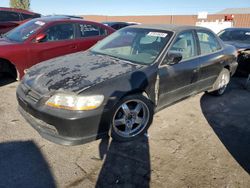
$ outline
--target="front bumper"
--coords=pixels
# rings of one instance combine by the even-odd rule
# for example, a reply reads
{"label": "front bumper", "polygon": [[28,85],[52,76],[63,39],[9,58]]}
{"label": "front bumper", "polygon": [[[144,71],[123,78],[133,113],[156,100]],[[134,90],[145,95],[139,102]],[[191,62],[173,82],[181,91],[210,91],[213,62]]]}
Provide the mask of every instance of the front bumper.
{"label": "front bumper", "polygon": [[20,85],[17,89],[17,98],[19,105],[19,110],[21,114],[32,127],[44,138],[52,142],[63,145],[77,145],[86,143],[90,141],[105,137],[108,133],[109,129],[109,115],[108,111],[103,110],[102,108],[90,111],[73,111],[58,109],[54,109],[50,107],[45,106],[42,101],[33,102],[23,91]]}

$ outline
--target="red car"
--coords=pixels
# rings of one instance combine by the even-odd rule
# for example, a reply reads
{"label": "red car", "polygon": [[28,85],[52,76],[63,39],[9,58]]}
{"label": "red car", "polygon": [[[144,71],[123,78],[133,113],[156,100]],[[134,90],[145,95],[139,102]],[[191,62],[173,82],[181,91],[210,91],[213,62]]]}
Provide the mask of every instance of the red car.
{"label": "red car", "polygon": [[26,69],[38,63],[55,57],[86,50],[92,46],[98,41],[115,31],[111,28],[102,24],[83,20],[84,19],[77,19],[64,16],[48,16],[50,17],[37,18],[29,21],[15,28],[0,38],[0,73],[11,73],[18,81],[24,74]]}
{"label": "red car", "polygon": [[13,8],[4,8],[0,7],[0,34],[6,33],[7,32],[19,25],[23,23],[27,20],[40,17],[41,15],[36,13],[25,10]]}

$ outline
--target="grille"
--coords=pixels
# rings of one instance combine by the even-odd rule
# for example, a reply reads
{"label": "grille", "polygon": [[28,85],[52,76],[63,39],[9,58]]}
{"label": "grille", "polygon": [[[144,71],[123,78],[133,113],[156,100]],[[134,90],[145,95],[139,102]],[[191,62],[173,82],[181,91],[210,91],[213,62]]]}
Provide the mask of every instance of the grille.
{"label": "grille", "polygon": [[42,96],[38,93],[30,88],[29,86],[22,84],[21,87],[26,97],[28,98],[34,102],[38,102],[38,100],[40,100]]}

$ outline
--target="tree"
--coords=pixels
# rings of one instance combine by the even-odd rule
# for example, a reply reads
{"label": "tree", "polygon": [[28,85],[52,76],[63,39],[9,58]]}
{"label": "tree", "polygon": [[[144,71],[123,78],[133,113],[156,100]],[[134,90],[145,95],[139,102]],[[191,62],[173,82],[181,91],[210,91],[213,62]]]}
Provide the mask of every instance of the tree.
{"label": "tree", "polygon": [[10,0],[10,7],[17,8],[26,9],[24,10],[29,10],[30,8],[30,0]]}

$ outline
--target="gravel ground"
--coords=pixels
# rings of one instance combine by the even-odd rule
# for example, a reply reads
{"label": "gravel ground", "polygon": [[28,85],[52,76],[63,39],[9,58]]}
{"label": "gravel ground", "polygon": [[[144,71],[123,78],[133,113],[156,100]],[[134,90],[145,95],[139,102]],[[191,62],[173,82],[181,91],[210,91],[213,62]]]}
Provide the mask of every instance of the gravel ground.
{"label": "gravel ground", "polygon": [[17,187],[21,188],[36,187],[117,187],[228,187],[237,187],[246,188],[250,187],[250,92],[242,88],[243,79],[234,79],[227,92],[223,97],[214,97],[203,93],[185,100],[163,110],[155,115],[154,121],[147,136],[143,136],[138,140],[128,143],[120,143],[107,139],[99,140],[84,145],[69,147],[57,145],[44,140],[34,129],[29,126],[17,111],[17,104],[15,96],[16,82],[10,83],[6,80],[1,79],[0,85],[0,187]]}

